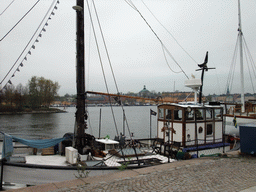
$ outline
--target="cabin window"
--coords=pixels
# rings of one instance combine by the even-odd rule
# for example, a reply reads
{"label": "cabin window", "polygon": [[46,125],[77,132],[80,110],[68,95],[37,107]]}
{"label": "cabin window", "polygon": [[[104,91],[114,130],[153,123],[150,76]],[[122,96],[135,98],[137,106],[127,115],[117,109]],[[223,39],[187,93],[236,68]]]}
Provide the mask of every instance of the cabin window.
{"label": "cabin window", "polygon": [[207,128],[206,132],[207,136],[209,136],[213,135],[213,128],[212,124],[207,124],[206,127]]}
{"label": "cabin window", "polygon": [[203,120],[204,118],[204,116],[203,109],[196,109],[195,111],[196,115],[196,119],[199,120]]}
{"label": "cabin window", "polygon": [[174,110],[174,120],[182,120],[182,110]]}
{"label": "cabin window", "polygon": [[207,119],[210,120],[208,119],[213,119],[213,110],[211,109],[206,109],[206,119]]}
{"label": "cabin window", "polygon": [[172,119],[172,110],[168,109],[166,109],[166,114],[165,112],[166,116],[166,119]]}
{"label": "cabin window", "polygon": [[194,120],[194,111],[190,109],[187,109],[186,112],[186,120]]}
{"label": "cabin window", "polygon": [[221,120],[222,118],[222,110],[220,109],[215,109],[215,120]]}
{"label": "cabin window", "polygon": [[163,108],[159,108],[159,114],[158,112],[159,116],[159,119],[163,119],[164,117],[164,109]]}

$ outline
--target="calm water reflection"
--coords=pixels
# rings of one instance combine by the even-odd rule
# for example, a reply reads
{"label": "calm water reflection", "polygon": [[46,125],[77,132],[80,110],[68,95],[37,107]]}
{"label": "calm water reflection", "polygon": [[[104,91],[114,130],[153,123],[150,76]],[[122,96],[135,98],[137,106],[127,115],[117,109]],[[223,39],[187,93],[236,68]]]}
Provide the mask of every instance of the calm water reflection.
{"label": "calm water reflection", "polygon": [[[75,115],[76,107],[71,107],[65,109],[68,113],[39,114],[8,115],[0,115],[0,130],[6,133],[23,138],[30,139],[47,138],[62,137],[65,133],[74,131]],[[131,107],[125,107],[125,113],[127,118],[130,131],[134,133],[135,138],[145,138],[149,137],[149,129],[150,109],[156,111],[156,106],[147,106],[139,107],[133,106]],[[116,130],[110,107],[101,107],[102,112],[101,119],[101,137],[108,135],[112,138],[118,133],[123,132],[123,113],[121,107],[114,107],[114,113],[117,126],[117,132]],[[88,128],[87,132],[94,135],[95,137],[99,137],[99,121],[100,107],[89,107],[88,110],[89,115],[88,124]],[[152,136],[155,137],[156,135],[156,117],[152,115]],[[127,135],[128,132],[127,125],[125,127],[125,134]]]}

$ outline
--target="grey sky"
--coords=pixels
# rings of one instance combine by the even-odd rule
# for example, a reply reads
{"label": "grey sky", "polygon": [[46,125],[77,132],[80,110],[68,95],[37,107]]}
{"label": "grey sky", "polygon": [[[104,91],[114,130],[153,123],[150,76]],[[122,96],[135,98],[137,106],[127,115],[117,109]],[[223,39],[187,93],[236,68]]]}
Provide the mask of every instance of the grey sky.
{"label": "grey sky", "polygon": [[[204,95],[224,93],[237,36],[238,20],[238,11],[237,0],[144,0],[145,4],[157,18],[170,32],[195,61],[194,61],[178,46],[173,38],[168,33],[155,19],[147,9],[141,0],[132,1],[138,8],[173,56],[190,78],[192,73],[200,79],[200,72],[195,72],[198,63],[203,63],[206,51],[209,51],[208,67],[216,67],[216,70],[211,70],[206,73],[205,80]],[[137,12],[133,9],[123,0],[97,0],[95,2],[118,86],[120,92],[139,92],[145,84],[149,90],[158,92],[169,91],[177,90],[182,91],[191,91],[183,86],[186,76],[182,73],[177,74],[170,71],[166,63],[160,43]],[[42,32],[42,37],[37,38],[40,42],[34,43],[36,39],[34,38],[6,80],[10,79],[15,86],[21,83],[25,85],[32,76],[41,76],[54,81],[58,81],[61,86],[59,91],[60,95],[76,93],[75,76],[75,45],[76,15],[71,6],[76,5],[76,0],[61,0],[46,27],[46,32]],[[41,0],[29,14],[15,27],[13,31],[0,42],[0,81],[6,75],[23,50],[42,20],[53,0]],[[87,90],[106,92],[98,56],[96,50],[94,38],[91,31],[88,12],[85,8],[86,66],[86,76]],[[242,26],[245,39],[252,55],[255,60],[256,46],[256,1],[246,0],[241,0]],[[0,39],[4,36],[27,11],[32,7],[36,0],[15,0],[11,6],[0,16]],[[117,93],[115,88],[105,53],[101,53],[110,92]],[[244,66],[246,87],[245,92],[252,92],[247,66]],[[233,86],[232,93],[239,92],[240,82],[237,75]],[[167,55],[168,63],[174,71],[181,71],[171,58]],[[0,3],[0,14],[12,0],[5,0]],[[12,79],[11,76],[26,55],[28,60],[23,62],[24,67],[19,67],[20,72],[16,72]],[[98,35],[101,51],[103,51],[102,41]],[[27,55],[33,43],[36,49],[31,49],[31,55]],[[98,26],[96,29],[99,35]],[[90,58],[88,52],[90,49]],[[237,63],[237,72],[239,67]]]}

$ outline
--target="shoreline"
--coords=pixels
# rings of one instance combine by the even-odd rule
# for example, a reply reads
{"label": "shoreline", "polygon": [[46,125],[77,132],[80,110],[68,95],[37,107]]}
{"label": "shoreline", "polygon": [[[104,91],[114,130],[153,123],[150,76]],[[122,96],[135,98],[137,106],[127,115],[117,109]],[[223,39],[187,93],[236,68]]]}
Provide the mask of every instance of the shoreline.
{"label": "shoreline", "polygon": [[53,109],[51,110],[40,110],[36,111],[34,110],[30,111],[14,112],[0,112],[0,115],[12,115],[27,114],[43,114],[58,113],[67,113],[67,111],[59,109]]}

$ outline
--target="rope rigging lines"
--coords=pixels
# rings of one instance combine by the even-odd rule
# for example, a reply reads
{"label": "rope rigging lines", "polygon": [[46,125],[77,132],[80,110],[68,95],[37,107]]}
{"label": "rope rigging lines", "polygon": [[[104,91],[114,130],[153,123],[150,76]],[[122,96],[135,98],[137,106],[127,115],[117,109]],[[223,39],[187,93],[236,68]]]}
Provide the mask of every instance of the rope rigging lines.
{"label": "rope rigging lines", "polygon": [[14,0],[0,13],[0,16],[2,16],[3,13],[4,15],[4,13],[12,4],[15,0]]}
{"label": "rope rigging lines", "polygon": [[28,14],[28,12],[29,14],[32,9],[33,11],[33,8],[41,1],[39,0],[26,12],[27,13],[23,16],[22,16],[20,20],[8,31],[6,35],[3,36],[0,40],[1,41],[16,27]]}
{"label": "rope rigging lines", "polygon": [[[46,31],[44,27],[49,25],[48,24],[47,21],[51,19],[51,15],[54,15],[54,9],[57,9],[57,6],[56,6],[59,2],[59,0],[53,0],[47,12],[44,16],[36,30],[33,34],[32,36],[19,56],[11,67],[10,69],[0,83],[1,86],[5,80],[6,84],[3,86],[1,90],[5,88],[8,83],[11,84],[12,84],[10,79],[15,76],[15,73],[20,71],[19,67],[23,67],[24,66],[23,62],[26,61],[27,61],[27,55],[31,55],[31,49],[35,49],[35,43],[39,42],[38,37],[42,37],[42,32],[44,32]],[[12,29],[31,11],[40,0],[38,0],[33,6],[19,21]],[[23,59],[19,62],[21,57],[22,57],[25,52],[30,45],[33,40],[34,40],[31,47]],[[17,67],[17,63],[19,63],[18,67],[17,68],[13,73],[9,79],[10,80],[6,80],[7,78],[13,70],[16,65]],[[4,36],[6,37],[9,33],[8,33]],[[36,37],[35,39],[36,35],[38,35],[37,38]],[[40,30],[41,28],[41,32]]]}
{"label": "rope rigging lines", "polygon": [[[126,3],[131,6],[134,10],[138,12],[138,13],[144,21],[148,26],[153,33],[159,41],[162,47],[163,51],[165,50],[172,59],[180,69],[182,71],[178,72],[174,72],[177,73],[181,73],[182,72],[187,78],[188,80],[189,78],[178,62],[175,60],[173,56],[167,48],[160,38],[153,29],[142,14],[133,3],[132,0],[125,0]],[[173,73],[174,71],[172,70],[166,59],[166,56],[165,59],[167,63],[169,70],[170,68]],[[162,25],[159,21],[152,13],[150,10],[151,13],[160,24]],[[166,28],[164,27],[172,37],[176,40]],[[147,8],[149,10],[147,6],[146,6],[144,2],[143,3]],[[179,43],[178,45],[181,47]],[[165,56],[165,53],[164,54]]]}
{"label": "rope rigging lines", "polygon": [[[106,43],[102,29],[98,15],[97,10],[95,5],[94,0],[92,0],[92,3],[94,10],[96,18],[99,28],[105,51],[107,56],[107,58],[111,71],[112,76],[115,84],[115,87],[117,91],[118,94],[119,92],[119,91],[113,68],[112,65],[109,53],[107,47]],[[105,73],[103,65],[102,57],[100,53],[99,45],[98,40],[96,34],[95,27],[93,21],[92,15],[88,1],[85,2],[87,2],[87,6],[93,32],[97,50],[101,67],[104,80],[106,89],[108,94],[109,94],[109,90]],[[110,96],[109,95],[109,100],[111,109],[112,117],[113,117],[114,125],[116,130],[116,134],[119,135],[117,127],[117,125],[113,109],[113,105],[112,105]],[[120,102],[124,116],[125,116],[125,120],[129,134],[130,138],[132,139],[131,131],[130,130],[123,106],[124,105]]]}
{"label": "rope rigging lines", "polygon": [[[247,64],[248,74],[249,72],[249,77],[253,93],[255,93],[255,87],[254,83],[256,78],[256,67],[251,54],[248,47],[244,37],[242,34],[242,40],[243,48],[244,46],[243,52],[245,56],[245,60]],[[238,34],[237,39],[233,56],[230,67],[229,75],[228,76],[227,83],[225,89],[231,91],[232,89],[235,74],[235,70],[238,53],[238,50],[240,34]]]}

